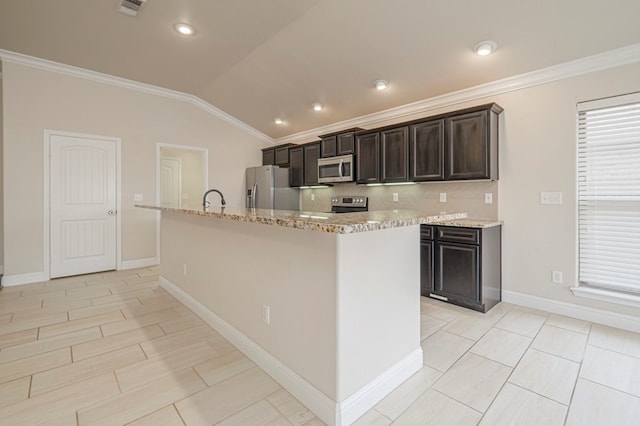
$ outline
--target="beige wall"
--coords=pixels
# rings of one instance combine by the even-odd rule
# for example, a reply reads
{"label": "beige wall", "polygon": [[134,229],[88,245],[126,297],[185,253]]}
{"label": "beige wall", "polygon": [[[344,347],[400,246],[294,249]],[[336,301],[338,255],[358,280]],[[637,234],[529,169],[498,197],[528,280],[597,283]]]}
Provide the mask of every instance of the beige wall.
{"label": "beige wall", "polygon": [[[500,178],[497,183],[488,182],[444,184],[423,184],[415,186],[366,187],[337,185],[330,189],[301,190],[303,209],[327,211],[331,194],[353,193],[370,195],[372,208],[392,208],[396,203],[401,209],[416,206],[431,211],[465,209],[471,216],[493,218],[494,214],[503,221],[503,290],[640,317],[637,308],[573,296],[569,288],[577,284],[576,135],[576,102],[640,91],[640,63],[620,67],[476,100],[449,107],[377,123],[373,127],[383,126],[491,102],[495,102],[504,108],[501,120]],[[563,204],[559,206],[539,204],[541,191],[563,191]],[[551,270],[563,271],[564,284],[554,284],[551,279]],[[440,191],[452,193],[451,202],[444,205],[436,200]],[[494,205],[484,205],[483,192],[494,192]],[[392,192],[399,192],[400,203],[391,202]],[[316,194],[316,202],[309,201],[312,193]]]}
{"label": "beige wall", "polygon": [[252,134],[187,103],[162,97],[11,63],[5,63],[3,72],[4,92],[4,125],[5,191],[5,275],[38,273],[43,271],[43,135],[45,129],[118,137],[122,139],[122,260],[129,261],[156,257],[155,211],[134,208],[134,193],[143,193],[145,203],[155,203],[156,185],[156,143],[189,145],[209,148],[209,185],[219,188],[225,193],[230,205],[241,205],[245,167],[261,163],[260,148],[268,144]]}
{"label": "beige wall", "polygon": [[202,197],[206,189],[203,186],[204,176],[203,151],[186,149],[181,149],[162,147],[161,152],[162,158],[176,158],[181,160],[181,177],[182,193],[181,208],[196,209],[200,207],[202,203]]}
{"label": "beige wall", "polygon": [[[640,64],[634,64],[505,94],[492,98],[505,108],[505,142],[500,149],[500,198],[499,215],[505,222],[503,233],[503,281],[505,290],[576,304],[590,306],[616,312],[639,316],[638,308],[601,302],[573,296],[569,289],[577,284],[577,270],[576,145],[576,102],[640,91]],[[564,204],[558,206],[540,204],[540,191],[562,191]],[[564,284],[553,284],[551,278],[551,270],[563,271]]]}

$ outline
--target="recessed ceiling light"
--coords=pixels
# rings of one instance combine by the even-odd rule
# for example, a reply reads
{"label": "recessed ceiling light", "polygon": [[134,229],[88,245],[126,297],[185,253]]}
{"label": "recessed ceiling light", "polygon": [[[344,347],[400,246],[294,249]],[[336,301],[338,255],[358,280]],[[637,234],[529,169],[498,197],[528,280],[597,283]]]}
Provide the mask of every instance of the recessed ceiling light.
{"label": "recessed ceiling light", "polygon": [[320,103],[315,103],[312,105],[314,110],[317,111],[321,111],[323,109],[323,105]]}
{"label": "recessed ceiling light", "polygon": [[485,56],[489,55],[494,52],[497,48],[497,44],[495,41],[491,40],[485,40],[476,44],[474,48],[474,52],[478,55],[481,56]]}
{"label": "recessed ceiling light", "polygon": [[174,25],[174,29],[178,32],[183,35],[193,35],[195,32],[195,28],[190,25],[183,23],[179,23]]}
{"label": "recessed ceiling light", "polygon": [[374,87],[378,90],[384,90],[388,88],[389,86],[388,82],[385,80],[377,80],[375,81],[374,82]]}
{"label": "recessed ceiling light", "polygon": [[279,124],[278,125],[285,123],[284,122],[281,118],[275,118],[274,120],[275,124]]}

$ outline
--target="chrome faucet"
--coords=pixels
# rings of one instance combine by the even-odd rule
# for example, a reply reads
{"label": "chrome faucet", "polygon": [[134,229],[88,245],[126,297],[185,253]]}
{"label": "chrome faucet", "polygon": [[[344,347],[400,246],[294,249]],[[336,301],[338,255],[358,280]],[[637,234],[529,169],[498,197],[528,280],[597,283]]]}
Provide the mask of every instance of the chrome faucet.
{"label": "chrome faucet", "polygon": [[202,202],[203,210],[205,210],[210,206],[210,202],[207,199],[208,194],[212,192],[215,192],[219,194],[221,198],[221,205],[224,207],[226,204],[226,202],[223,195],[219,190],[215,189],[210,189],[204,193]]}

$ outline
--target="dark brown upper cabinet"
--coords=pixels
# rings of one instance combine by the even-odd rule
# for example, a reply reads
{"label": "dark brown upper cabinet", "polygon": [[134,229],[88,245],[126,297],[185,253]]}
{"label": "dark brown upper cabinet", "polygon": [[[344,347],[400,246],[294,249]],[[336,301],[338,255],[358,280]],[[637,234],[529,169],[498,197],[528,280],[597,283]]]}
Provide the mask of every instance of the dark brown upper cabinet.
{"label": "dark brown upper cabinet", "polygon": [[447,118],[445,123],[446,127],[445,132],[445,180],[491,179],[489,180],[498,180],[498,116],[503,109],[494,103],[479,110],[458,114]]}
{"label": "dark brown upper cabinet", "polygon": [[356,135],[356,183],[375,183],[380,181],[380,132],[374,132]]}
{"label": "dark brown upper cabinet", "polygon": [[445,119],[436,120],[415,124],[410,127],[410,165],[409,172],[411,181],[439,181],[444,180],[444,139]]}
{"label": "dark brown upper cabinet", "polygon": [[337,155],[337,139],[336,135],[326,137],[321,138],[321,154],[322,158],[333,157]]}
{"label": "dark brown upper cabinet", "polygon": [[381,182],[387,183],[398,182],[406,182],[409,178],[409,128],[406,126],[398,128],[380,131],[381,162]]}
{"label": "dark brown upper cabinet", "polygon": [[302,146],[289,149],[289,183],[291,187],[299,187],[304,185],[304,151]]}
{"label": "dark brown upper cabinet", "polygon": [[350,133],[345,133],[337,135],[337,155],[342,155],[353,154],[355,150],[355,132],[348,132]]}
{"label": "dark brown upper cabinet", "polygon": [[281,166],[290,164],[289,163],[289,146],[284,146],[280,147],[276,147],[275,150],[275,164]]}
{"label": "dark brown upper cabinet", "polygon": [[318,185],[318,160],[320,157],[321,147],[321,143],[312,143],[304,146],[304,185]]}
{"label": "dark brown upper cabinet", "polygon": [[275,163],[275,149],[273,148],[269,148],[267,149],[262,149],[262,165],[274,165]]}
{"label": "dark brown upper cabinet", "polygon": [[354,144],[355,146],[355,133],[364,129],[356,128],[351,128],[338,132],[319,136],[321,139],[321,158],[332,157],[342,155],[353,154],[355,151]]}

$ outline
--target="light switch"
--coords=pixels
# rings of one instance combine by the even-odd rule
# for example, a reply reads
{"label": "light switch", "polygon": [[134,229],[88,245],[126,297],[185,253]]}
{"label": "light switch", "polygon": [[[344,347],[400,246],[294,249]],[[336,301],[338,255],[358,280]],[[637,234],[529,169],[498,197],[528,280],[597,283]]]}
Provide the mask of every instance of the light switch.
{"label": "light switch", "polygon": [[544,205],[560,205],[563,203],[562,196],[562,192],[541,192],[540,195],[540,203]]}
{"label": "light switch", "polygon": [[143,194],[134,194],[134,201],[139,202],[144,200]]}
{"label": "light switch", "polygon": [[445,193],[440,193],[440,202],[446,202],[447,200],[447,194]]}
{"label": "light switch", "polygon": [[394,193],[393,192],[392,197],[393,202],[398,202],[399,200],[399,198],[398,193]]}
{"label": "light switch", "polygon": [[488,204],[492,204],[493,202],[493,194],[491,193],[485,193],[485,203]]}

